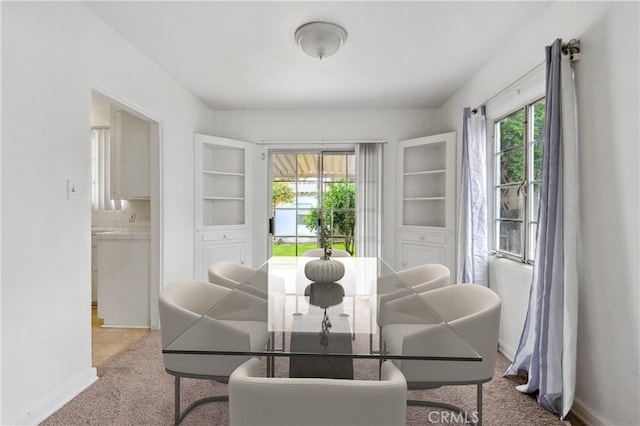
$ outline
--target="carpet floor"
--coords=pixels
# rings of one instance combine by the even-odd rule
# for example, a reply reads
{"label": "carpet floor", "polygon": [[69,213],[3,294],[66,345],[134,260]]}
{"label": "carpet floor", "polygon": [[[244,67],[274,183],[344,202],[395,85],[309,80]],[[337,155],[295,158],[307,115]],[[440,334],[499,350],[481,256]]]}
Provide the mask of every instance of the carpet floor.
{"label": "carpet floor", "polygon": [[[43,426],[61,425],[65,426],[96,425],[112,426],[135,425],[173,425],[174,379],[164,371],[159,332],[155,331],[141,338],[126,350],[98,368],[99,379],[92,385],[43,422]],[[538,405],[535,397],[517,392],[515,386],[524,382],[522,377],[503,377],[502,373],[508,368],[509,361],[499,353],[493,380],[483,386],[484,425],[582,425],[574,420],[564,422]],[[451,403],[472,412],[475,408],[475,385],[463,386],[450,386],[428,391],[410,391],[410,399],[421,399]],[[228,402],[208,403],[196,408],[183,420],[182,425],[228,425]],[[204,380],[182,379],[182,409],[196,399],[206,396],[228,394],[226,385]],[[455,417],[443,411],[421,407],[407,407],[407,426],[460,424]],[[359,372],[355,378],[377,378],[377,361],[359,359],[353,370]]]}

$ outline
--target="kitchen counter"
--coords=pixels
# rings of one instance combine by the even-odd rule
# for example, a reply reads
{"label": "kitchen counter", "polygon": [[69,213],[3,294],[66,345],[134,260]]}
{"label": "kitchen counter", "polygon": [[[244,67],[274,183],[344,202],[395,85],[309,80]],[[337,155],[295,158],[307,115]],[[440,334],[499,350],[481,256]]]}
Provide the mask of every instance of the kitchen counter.
{"label": "kitchen counter", "polygon": [[147,231],[125,230],[111,230],[109,231],[100,231],[95,234],[97,240],[115,240],[113,239],[122,240],[150,240],[151,233]]}

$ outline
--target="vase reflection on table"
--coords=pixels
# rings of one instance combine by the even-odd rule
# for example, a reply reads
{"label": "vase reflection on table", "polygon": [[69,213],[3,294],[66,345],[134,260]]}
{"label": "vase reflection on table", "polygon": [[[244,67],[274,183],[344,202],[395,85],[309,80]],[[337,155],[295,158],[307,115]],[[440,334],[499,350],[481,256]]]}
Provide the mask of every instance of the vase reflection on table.
{"label": "vase reflection on table", "polygon": [[329,341],[329,337],[330,329],[332,325],[328,316],[325,308],[324,311],[323,319],[321,324],[322,328],[320,333],[320,343],[325,349],[328,347]]}
{"label": "vase reflection on table", "polygon": [[340,284],[333,282],[314,282],[305,289],[305,295],[309,294],[309,304],[323,309],[323,318],[321,323],[320,340],[321,345],[325,348],[328,346],[330,329],[332,326],[331,322],[327,313],[327,308],[341,304],[345,294],[344,289]]}
{"label": "vase reflection on table", "polygon": [[342,303],[345,293],[343,286],[338,283],[332,282],[312,282],[305,290],[305,296],[309,296],[309,304],[325,309]]}

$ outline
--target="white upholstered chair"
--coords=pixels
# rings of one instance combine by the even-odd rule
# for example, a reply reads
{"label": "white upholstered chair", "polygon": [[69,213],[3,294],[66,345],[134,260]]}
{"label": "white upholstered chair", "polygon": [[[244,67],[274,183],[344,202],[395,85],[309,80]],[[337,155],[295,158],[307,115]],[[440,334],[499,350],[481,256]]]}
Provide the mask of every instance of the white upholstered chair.
{"label": "white upholstered chair", "polygon": [[258,269],[242,264],[236,263],[229,261],[218,261],[211,264],[208,269],[209,282],[229,288],[255,295],[266,300],[270,300],[268,317],[272,322],[272,326],[277,321],[281,320],[284,321],[284,307],[286,300],[284,278],[268,273],[266,269]]}
{"label": "white upholstered chair", "polygon": [[256,359],[251,359],[236,369],[229,379],[229,409],[231,426],[303,426],[307,425],[338,426],[397,426],[406,424],[406,408],[407,386],[404,376],[391,362],[385,362],[382,366],[381,380],[352,380],[313,378],[282,378],[260,377],[260,362]]}
{"label": "white upholstered chair", "polygon": [[[263,298],[210,283],[197,281],[181,281],[170,284],[161,291],[159,298],[159,309],[162,345],[163,349],[202,350],[229,350],[258,351],[263,350],[268,341],[267,322],[267,301]],[[162,353],[166,372],[175,377],[175,423],[179,424],[186,415],[196,406],[206,402],[221,400],[227,400],[226,396],[204,398],[192,403],[181,413],[180,408],[180,381],[181,377],[215,380],[225,383],[234,369],[247,360],[249,356],[234,356]]]}
{"label": "white upholstered chair", "polygon": [[437,288],[443,287],[450,284],[450,271],[445,265],[432,263],[430,264],[424,264],[402,270],[379,278],[377,282],[377,295],[385,295],[400,291],[403,295],[402,290],[411,287],[412,292],[421,293]]}
{"label": "white upholstered chair", "polygon": [[[317,248],[315,249],[311,249],[306,251],[301,255],[304,257],[324,257],[324,248]],[[344,250],[338,249],[332,249],[331,257],[351,257],[350,253]]]}
{"label": "white upholstered chair", "polygon": [[241,286],[244,291],[251,292],[257,295],[266,295],[268,280],[266,272],[262,270],[253,268],[249,266],[229,261],[218,261],[211,264],[208,269],[208,274],[209,282],[217,284],[231,289]]}
{"label": "white upholstered chair", "polygon": [[[377,305],[376,320],[380,330],[383,320],[380,316],[383,310],[382,306],[389,301],[411,294],[422,293],[449,285],[450,283],[450,271],[445,265],[432,263],[430,264],[423,264],[379,277],[377,281]],[[380,338],[380,346],[383,344]]]}
{"label": "white upholstered chair", "polygon": [[[398,353],[406,354],[464,355],[466,345],[471,346],[482,357],[482,361],[432,361],[398,360],[394,361],[406,377],[409,389],[423,389],[449,385],[476,384],[477,398],[478,424],[482,423],[482,384],[491,380],[495,369],[501,302],[497,294],[487,287],[470,284],[455,284],[415,295],[393,300],[383,306],[382,318],[386,321],[382,324],[382,336],[385,346],[391,354]],[[442,407],[456,411],[463,411],[447,404],[424,401],[409,401],[409,405],[421,405]],[[450,331],[449,326],[466,344],[462,344]]]}

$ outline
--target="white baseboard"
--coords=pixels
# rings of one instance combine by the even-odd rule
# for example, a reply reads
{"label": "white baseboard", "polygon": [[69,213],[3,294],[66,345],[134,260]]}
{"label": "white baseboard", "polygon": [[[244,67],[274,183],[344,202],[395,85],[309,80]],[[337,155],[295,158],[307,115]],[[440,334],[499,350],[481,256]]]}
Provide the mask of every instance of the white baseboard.
{"label": "white baseboard", "polygon": [[516,348],[504,344],[503,342],[499,341],[498,344],[498,351],[504,355],[509,361],[513,361],[516,352]]}
{"label": "white baseboard", "polygon": [[101,328],[110,328],[131,329],[150,329],[149,325],[144,326],[140,325],[117,325],[103,324],[102,323]]}
{"label": "white baseboard", "polygon": [[98,379],[96,368],[92,367],[67,381],[47,399],[41,402],[36,408],[20,418],[9,422],[6,424],[19,425],[35,425],[39,424],[74,398]]}
{"label": "white baseboard", "polygon": [[571,414],[575,416],[579,420],[583,422],[584,424],[592,426],[601,426],[614,424],[614,423],[605,419],[598,413],[597,413],[592,409],[587,406],[583,401],[576,397],[575,396],[573,405],[571,409]]}

